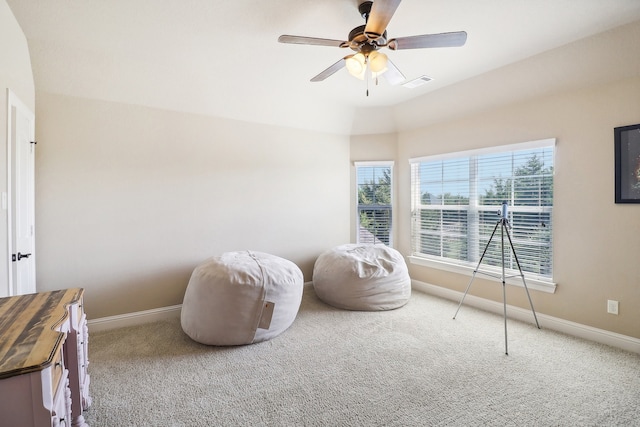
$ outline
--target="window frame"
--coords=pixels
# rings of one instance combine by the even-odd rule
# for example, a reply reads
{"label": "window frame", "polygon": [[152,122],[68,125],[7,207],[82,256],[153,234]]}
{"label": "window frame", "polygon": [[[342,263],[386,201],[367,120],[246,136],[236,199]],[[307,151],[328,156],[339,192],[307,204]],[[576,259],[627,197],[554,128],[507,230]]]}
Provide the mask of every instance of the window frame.
{"label": "window frame", "polygon": [[[422,195],[415,195],[421,190],[415,185],[413,171],[414,165],[424,162],[430,162],[457,159],[474,158],[487,155],[550,147],[553,151],[554,165],[553,175],[555,175],[555,158],[556,138],[549,138],[534,141],[490,147],[478,149],[411,158],[409,160],[411,171],[411,221],[414,221],[413,216],[417,208],[416,203]],[[414,252],[414,229],[413,224],[410,228],[410,236],[412,252],[408,258],[410,263],[418,265],[472,276],[478,261],[454,262],[452,257],[450,262],[445,257],[431,256]],[[550,278],[534,276],[524,270],[526,283],[529,288],[545,292],[554,293],[557,285],[554,281],[552,272]],[[480,270],[498,274],[485,277],[488,279],[501,282],[500,268],[489,266],[482,263]],[[505,282],[511,285],[522,287],[522,279],[518,276],[510,276],[506,278]],[[446,205],[447,209],[464,208],[469,212],[468,205]],[[553,205],[547,208],[542,208],[541,211],[549,212],[553,218]],[[472,211],[481,215],[484,210],[479,208]],[[551,232],[553,237],[553,226]],[[553,265],[553,258],[550,264]]]}
{"label": "window frame", "polygon": [[[359,168],[364,167],[372,167],[389,168],[390,180],[390,199],[389,210],[391,218],[389,232],[389,247],[394,247],[394,225],[395,221],[394,196],[394,169],[395,161],[354,161],[353,163],[355,170],[355,239],[356,243],[368,243],[360,241],[360,214],[359,193],[360,183],[358,182],[359,178]],[[372,244],[381,244],[375,242]]]}

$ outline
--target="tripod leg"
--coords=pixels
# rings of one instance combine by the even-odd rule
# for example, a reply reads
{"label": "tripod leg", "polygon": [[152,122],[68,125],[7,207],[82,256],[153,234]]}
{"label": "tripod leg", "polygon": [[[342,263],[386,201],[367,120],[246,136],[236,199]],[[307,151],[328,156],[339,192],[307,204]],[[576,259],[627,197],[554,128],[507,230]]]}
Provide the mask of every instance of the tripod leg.
{"label": "tripod leg", "polygon": [[455,320],[458,313],[469,290],[474,279],[476,275],[477,269],[478,271],[479,265],[474,271],[472,275],[472,277],[468,284],[468,285],[461,300],[453,317],[454,321]]}
{"label": "tripod leg", "polygon": [[501,222],[498,222],[495,227],[486,245],[484,250],[474,271],[473,272],[471,280],[470,280],[462,298],[459,304],[455,314],[454,313],[453,319],[455,319],[459,311],[475,277],[477,272],[490,244],[497,229]]}
{"label": "tripod leg", "polygon": [[539,324],[535,310],[533,306],[532,300],[530,296],[523,272],[517,256],[508,230],[507,231],[507,235],[512,252],[515,260],[518,267],[519,271],[528,299],[536,324],[537,328],[541,329]]}
{"label": "tripod leg", "polygon": [[506,295],[505,256],[504,251],[504,232],[507,231],[508,236],[508,231],[506,228],[506,224],[503,219],[501,222],[501,254],[502,268],[501,273],[503,296],[503,315],[504,321],[505,343],[505,355],[508,355],[508,346],[507,323],[507,318]]}
{"label": "tripod leg", "polygon": [[508,355],[508,347],[507,326],[507,318],[506,297],[506,287],[504,281],[503,282],[503,307],[504,313],[503,311],[504,321],[505,345],[505,354]]}

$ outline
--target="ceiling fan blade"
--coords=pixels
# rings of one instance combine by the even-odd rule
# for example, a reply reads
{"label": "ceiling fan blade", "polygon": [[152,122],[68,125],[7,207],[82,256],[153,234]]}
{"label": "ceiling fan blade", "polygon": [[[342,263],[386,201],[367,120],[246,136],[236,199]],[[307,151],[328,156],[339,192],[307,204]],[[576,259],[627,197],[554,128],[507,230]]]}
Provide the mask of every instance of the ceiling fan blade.
{"label": "ceiling fan blade", "polygon": [[365,28],[364,33],[369,40],[375,40],[383,35],[401,0],[374,0]]}
{"label": "ceiling fan blade", "polygon": [[293,44],[314,45],[325,46],[340,47],[344,47],[348,46],[348,42],[339,40],[328,39],[299,36],[287,35],[282,35],[278,38],[278,42],[283,43]]}
{"label": "ceiling fan blade", "polygon": [[460,31],[458,32],[453,32],[434,34],[430,34],[415,36],[403,37],[392,39],[387,43],[387,47],[393,50],[408,49],[426,48],[457,47],[462,46],[466,43],[467,35],[466,31]]}
{"label": "ceiling fan blade", "polygon": [[346,63],[346,57],[341,59],[320,73],[314,77],[309,81],[313,82],[317,82],[322,81],[329,77],[341,69],[345,67]]}
{"label": "ceiling fan blade", "polygon": [[388,83],[392,85],[396,85],[402,82],[406,79],[402,72],[389,60],[387,60],[387,69],[382,75]]}

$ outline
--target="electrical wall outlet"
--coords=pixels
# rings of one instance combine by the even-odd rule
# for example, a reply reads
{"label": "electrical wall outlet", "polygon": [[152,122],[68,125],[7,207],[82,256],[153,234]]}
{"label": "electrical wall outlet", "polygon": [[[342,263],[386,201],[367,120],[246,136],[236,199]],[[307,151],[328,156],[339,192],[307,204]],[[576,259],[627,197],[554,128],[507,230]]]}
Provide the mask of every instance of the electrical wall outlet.
{"label": "electrical wall outlet", "polygon": [[611,314],[618,315],[618,310],[619,302],[614,300],[608,300],[607,303],[607,312]]}

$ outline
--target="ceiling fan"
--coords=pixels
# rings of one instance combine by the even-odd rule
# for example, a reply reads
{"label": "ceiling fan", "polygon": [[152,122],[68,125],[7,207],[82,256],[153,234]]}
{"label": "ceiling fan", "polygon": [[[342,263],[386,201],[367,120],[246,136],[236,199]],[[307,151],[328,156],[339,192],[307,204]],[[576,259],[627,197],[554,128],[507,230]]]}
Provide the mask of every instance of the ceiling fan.
{"label": "ceiling fan", "polygon": [[388,39],[386,29],[401,0],[377,0],[373,1],[365,1],[359,4],[358,9],[367,24],[356,27],[349,33],[348,41],[289,35],[281,35],[277,40],[282,43],[327,46],[346,48],[350,48],[357,53],[344,57],[311,79],[311,83],[324,80],[346,66],[350,74],[361,79],[365,77],[367,66],[370,70],[373,78],[377,81],[377,76],[383,76],[390,84],[395,85],[404,81],[405,77],[395,65],[379,49],[386,47],[392,50],[464,46],[467,38],[467,33],[463,31],[420,35]]}

